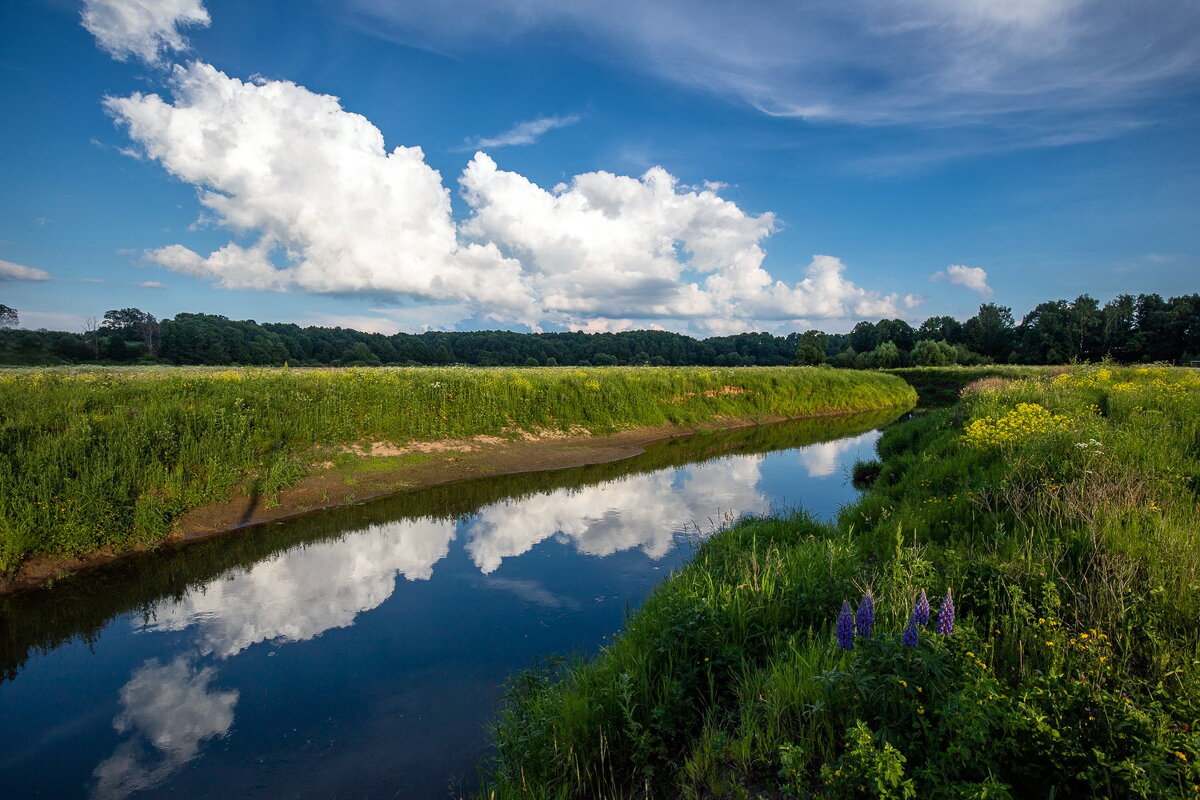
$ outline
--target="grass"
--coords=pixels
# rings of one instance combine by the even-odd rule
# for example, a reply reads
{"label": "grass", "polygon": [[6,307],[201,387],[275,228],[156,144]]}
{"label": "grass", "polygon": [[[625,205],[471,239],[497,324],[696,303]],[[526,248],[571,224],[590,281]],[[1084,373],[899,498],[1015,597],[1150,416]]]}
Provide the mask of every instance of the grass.
{"label": "grass", "polygon": [[[1102,368],[970,385],[961,403],[888,428],[879,444],[880,470],[870,490],[829,525],[799,515],[744,521],[706,541],[690,564],[663,584],[629,621],[624,632],[593,661],[556,661],[517,677],[507,691],[481,798],[765,797],[1002,798],[1194,797],[1200,795],[1200,538],[1195,522],[1200,476],[1200,375],[1185,370]],[[873,634],[842,650],[834,640],[835,622],[844,599],[854,603],[869,589],[876,605]],[[921,589],[930,596],[935,614],[911,648],[901,638]],[[952,636],[935,634],[941,597],[952,590],[957,612]]]}
{"label": "grass", "polygon": [[811,368],[415,369],[129,369],[19,369],[0,372],[0,573],[15,571],[31,555],[76,556],[105,546],[121,549],[162,540],[180,513],[241,491],[270,498],[348,446],[382,441],[394,444],[485,435],[506,436],[553,431],[607,432],[643,426],[688,425],[730,418],[813,415],[911,405],[915,395],[901,380],[888,376]]}
{"label": "grass", "polygon": [[978,380],[993,379],[1017,379],[1037,377],[1066,368],[1052,367],[1004,365],[987,365],[982,366],[915,367],[888,369],[882,372],[903,378],[918,392],[920,408],[937,408],[952,405],[958,401],[960,391],[968,384]]}

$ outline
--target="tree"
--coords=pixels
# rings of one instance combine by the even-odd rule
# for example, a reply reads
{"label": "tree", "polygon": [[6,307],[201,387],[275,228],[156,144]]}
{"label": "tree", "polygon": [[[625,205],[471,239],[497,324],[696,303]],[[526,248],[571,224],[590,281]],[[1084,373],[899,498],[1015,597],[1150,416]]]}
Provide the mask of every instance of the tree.
{"label": "tree", "polygon": [[0,328],[5,328],[16,327],[19,323],[19,316],[17,310],[6,305],[0,304]]}
{"label": "tree", "polygon": [[856,324],[848,336],[848,345],[858,353],[865,353],[873,350],[882,342],[876,324],[867,321],[863,321]]}
{"label": "tree", "polygon": [[999,361],[1006,361],[1009,353],[1015,344],[1015,325],[1010,308],[990,303],[980,305],[978,314],[967,321],[963,326],[964,342],[972,351]]}
{"label": "tree", "polygon": [[893,342],[899,350],[906,352],[911,350],[914,344],[916,332],[906,321],[897,318],[880,320],[875,326],[880,343]]}
{"label": "tree", "polygon": [[951,345],[961,343],[963,339],[963,325],[952,316],[936,316],[926,319],[916,331],[916,340],[939,340]]}
{"label": "tree", "polygon": [[147,324],[147,319],[153,321],[153,317],[136,308],[125,308],[123,309],[106,311],[103,317],[102,333],[109,334],[119,334],[124,335],[131,339],[141,340],[143,327]]}
{"label": "tree", "polygon": [[381,363],[380,359],[374,354],[366,344],[360,341],[353,344],[344,352],[341,361],[343,366],[379,366]]}
{"label": "tree", "polygon": [[826,361],[825,349],[828,338],[827,334],[816,330],[809,330],[799,337],[795,355],[793,360],[794,364],[804,366],[814,366],[822,364]]}
{"label": "tree", "polygon": [[99,356],[99,321],[95,316],[90,316],[84,319],[84,338],[86,342],[91,350],[93,360],[98,360]]}
{"label": "tree", "polygon": [[1118,296],[1104,306],[1101,313],[1103,319],[1102,342],[1103,354],[1119,361],[1129,360],[1132,349],[1135,326],[1135,298],[1127,293]]}
{"label": "tree", "polygon": [[911,356],[913,364],[917,366],[946,366],[954,364],[957,359],[957,353],[954,347],[943,341],[937,341],[930,339],[924,339],[917,342],[912,351]]}
{"label": "tree", "polygon": [[868,368],[888,369],[900,366],[901,360],[900,350],[894,342],[888,341],[880,343],[873,351],[862,356],[865,360]]}

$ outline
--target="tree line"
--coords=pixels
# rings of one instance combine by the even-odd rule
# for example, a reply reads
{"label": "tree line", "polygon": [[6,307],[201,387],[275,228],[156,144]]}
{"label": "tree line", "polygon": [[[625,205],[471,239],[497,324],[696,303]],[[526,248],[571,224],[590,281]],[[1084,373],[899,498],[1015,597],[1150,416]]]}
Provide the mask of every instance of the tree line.
{"label": "tree line", "polygon": [[697,339],[672,332],[644,330],[613,333],[477,331],[380,334],[347,329],[234,320],[218,315],[185,312],[161,321],[137,308],[116,309],[87,321],[83,333],[17,329],[18,311],[0,304],[0,364],[20,365],[100,363],[121,364],[352,366],[401,365],[555,366],[653,365],[764,366],[803,364],[858,368],[1000,363],[1055,364],[1111,359],[1120,362],[1183,362],[1200,358],[1200,294],[1163,299],[1159,294],[1122,295],[1102,306],[1088,295],[1040,304],[1016,323],[1010,308],[986,302],[964,323],[950,316],[932,316],[915,328],[901,318],[859,322],[848,334],[831,334],[815,330],[778,336],[763,332]]}

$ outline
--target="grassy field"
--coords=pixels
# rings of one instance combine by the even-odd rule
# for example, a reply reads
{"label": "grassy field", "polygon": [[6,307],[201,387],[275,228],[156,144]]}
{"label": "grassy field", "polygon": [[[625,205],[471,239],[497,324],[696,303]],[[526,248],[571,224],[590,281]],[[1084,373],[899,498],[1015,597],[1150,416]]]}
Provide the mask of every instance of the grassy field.
{"label": "grassy field", "polygon": [[13,570],[32,555],[77,555],[105,546],[120,548],[162,540],[183,511],[245,491],[270,496],[350,445],[378,442],[394,444],[486,435],[503,437],[566,431],[601,433],[643,426],[688,425],[728,418],[813,415],[912,405],[916,394],[900,380],[889,376],[814,368],[302,369],[157,369],[30,369],[0,371],[0,573]]}
{"label": "grassy field", "polygon": [[[804,798],[1175,798],[1200,796],[1200,534],[1196,524],[1200,462],[1200,375],[1183,370],[1091,368],[1021,380],[986,379],[969,386],[962,403],[888,428],[879,444],[882,468],[873,487],[828,526],[799,516],[744,521],[708,540],[691,563],[656,590],[614,643],[589,662],[552,662],[518,677],[509,687],[481,797],[492,798]],[[855,636],[853,614],[838,626],[843,603],[862,612],[867,591],[874,600],[870,636]],[[925,591],[932,613],[913,618],[920,592]],[[942,604],[952,591],[953,614]]]}

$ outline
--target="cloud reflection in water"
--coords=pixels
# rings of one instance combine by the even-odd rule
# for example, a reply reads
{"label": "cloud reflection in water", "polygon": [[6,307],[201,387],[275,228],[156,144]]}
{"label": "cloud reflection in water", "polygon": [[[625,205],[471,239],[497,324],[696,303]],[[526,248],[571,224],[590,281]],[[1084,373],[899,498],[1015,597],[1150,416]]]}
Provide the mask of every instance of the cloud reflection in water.
{"label": "cloud reflection in water", "polygon": [[196,668],[186,657],[179,657],[166,665],[152,658],[139,667],[120,691],[122,711],[112,722],[118,733],[132,735],[117,746],[113,755],[99,764],[92,774],[97,780],[92,793],[96,798],[119,798],[157,785],[176,769],[197,756],[204,740],[226,735],[232,724],[239,691],[211,689],[209,684],[216,672],[214,667]]}
{"label": "cloud reflection in water", "polygon": [[[353,626],[358,614],[381,606],[394,592],[397,573],[412,581],[429,580],[461,528],[465,552],[482,574],[484,585],[547,608],[578,609],[577,601],[552,595],[539,582],[494,576],[504,559],[524,554],[551,537],[586,555],[601,557],[636,548],[655,561],[669,554],[684,529],[706,532],[728,517],[770,512],[770,500],[760,488],[766,455],[732,455],[682,468],[634,474],[596,485],[557,490],[487,505],[460,520],[423,517],[373,525],[332,540],[303,545],[275,555],[248,568],[232,570],[177,599],[164,600],[153,607],[143,632],[196,630],[196,650],[201,658],[228,659],[257,643],[272,641],[294,642],[310,640],[331,629]],[[131,735],[94,772],[97,797],[121,797],[159,784],[172,772],[198,755],[204,741],[229,733],[238,692],[209,689],[216,667],[196,667],[194,654],[163,665],[152,659],[135,671],[121,692],[122,711],[113,722],[118,732]],[[810,478],[834,476],[846,453],[878,436],[873,432],[856,437],[798,448],[797,456]]]}

